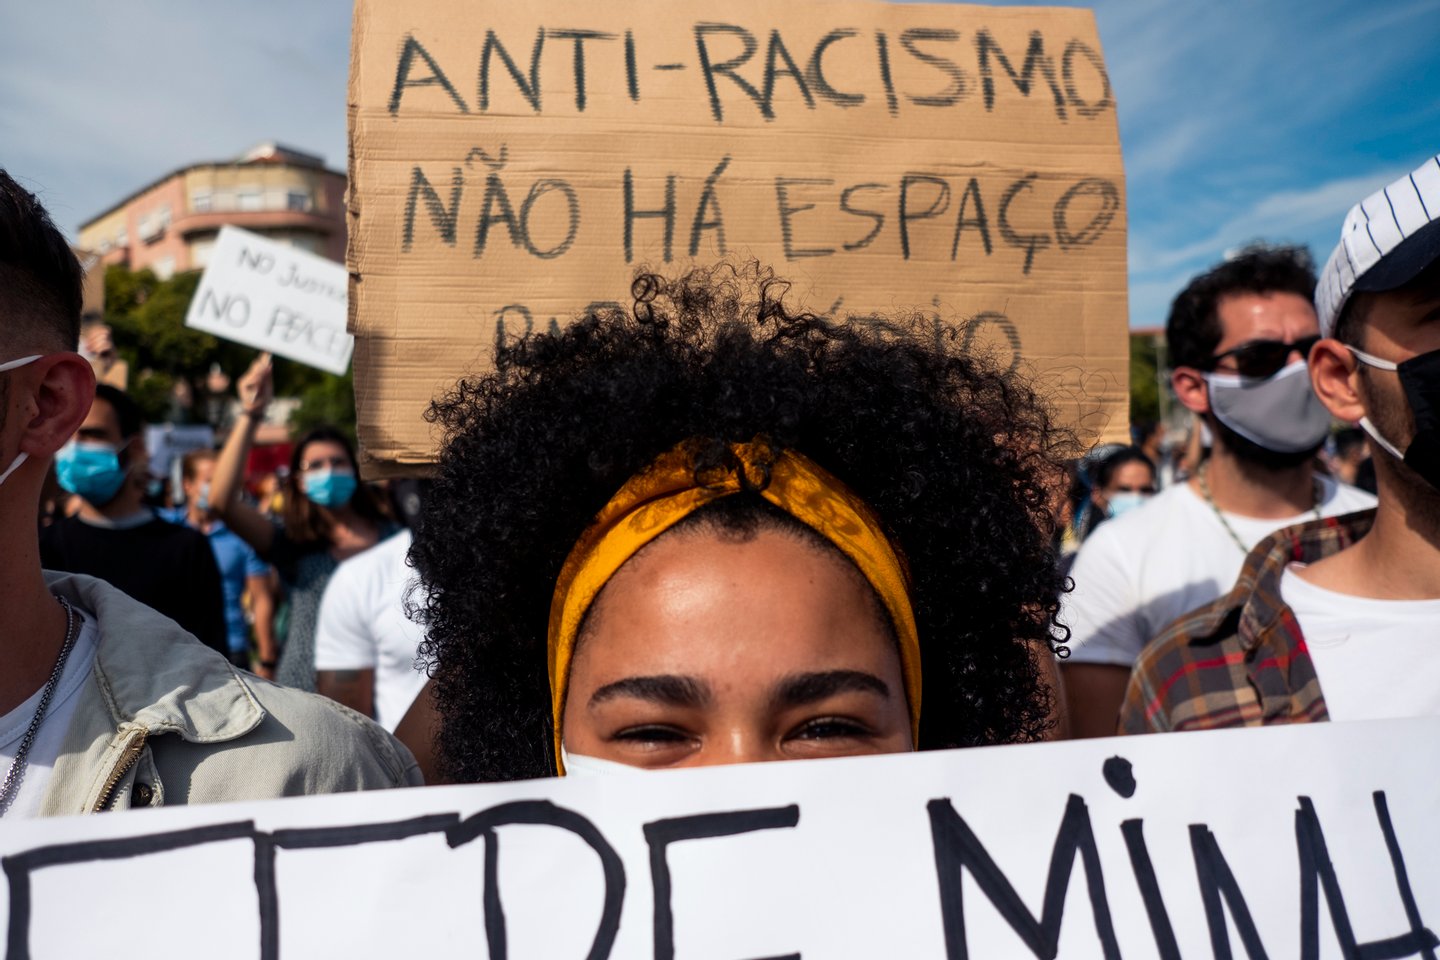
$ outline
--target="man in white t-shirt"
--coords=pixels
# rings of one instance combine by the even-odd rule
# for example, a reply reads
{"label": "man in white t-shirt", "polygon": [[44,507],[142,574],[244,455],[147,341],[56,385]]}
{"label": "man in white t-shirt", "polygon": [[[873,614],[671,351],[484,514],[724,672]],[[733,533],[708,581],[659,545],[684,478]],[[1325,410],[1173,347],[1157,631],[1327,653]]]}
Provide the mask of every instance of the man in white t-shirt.
{"label": "man in white t-shirt", "polygon": [[406,617],[406,597],[417,577],[405,560],[414,537],[408,529],[341,564],[333,575],[321,602],[315,637],[317,691],[373,718],[392,733],[426,682],[427,675],[415,664],[419,645],[424,639],[423,627]]}
{"label": "man in white t-shirt", "polygon": [[[0,168],[0,816],[6,819],[388,787],[419,783],[418,769],[408,751],[374,724],[331,702],[239,674],[219,652],[208,649],[174,622],[100,579],[41,570],[38,533],[40,495],[54,456],[84,422],[95,397],[95,371],[75,350],[79,339],[82,275],[78,261],[37,200]],[[114,449],[93,448],[70,463],[73,476],[116,475]],[[214,561],[202,543],[206,563]]]}
{"label": "man in white t-shirt", "polygon": [[1251,553],[1235,586],[1227,595],[1184,618],[1141,655],[1130,683],[1120,721],[1126,733],[1330,719],[1353,720],[1440,714],[1440,155],[1353,207],[1316,290],[1322,339],[1309,354],[1309,373],[1319,398],[1336,418],[1360,424],[1368,438],[1376,470],[1379,507],[1372,513],[1304,525],[1272,535]]}
{"label": "man in white t-shirt", "polygon": [[1268,534],[1293,523],[1365,509],[1375,502],[1368,494],[1313,473],[1313,461],[1328,432],[1332,416],[1313,393],[1306,370],[1306,355],[1320,336],[1312,300],[1316,283],[1310,259],[1304,249],[1252,247],[1192,280],[1173,302],[1166,331],[1174,391],[1181,404],[1202,417],[1213,437],[1211,455],[1194,478],[1163,491],[1143,507],[1101,526],[1083,544],[1071,572],[1075,588],[1062,599],[1061,621],[1070,628],[1070,656],[1062,670],[1075,736],[1113,735],[1132,665],[1145,645],[1179,617],[1225,593],[1234,582],[1249,551]]}

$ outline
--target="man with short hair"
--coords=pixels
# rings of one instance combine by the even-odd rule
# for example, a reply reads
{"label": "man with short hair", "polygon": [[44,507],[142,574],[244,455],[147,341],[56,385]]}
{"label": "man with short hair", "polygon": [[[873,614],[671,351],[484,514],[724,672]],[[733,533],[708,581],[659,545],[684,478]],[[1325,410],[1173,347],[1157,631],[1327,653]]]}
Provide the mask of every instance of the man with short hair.
{"label": "man with short hair", "polygon": [[149,460],[143,438],[143,418],[133,399],[112,386],[98,383],[92,406],[76,433],[54,458],[60,487],[81,498],[80,512],[47,525],[41,533],[41,564],[45,569],[86,574],[103,580],[164,615],[211,648],[228,655],[221,578],[208,543],[202,534],[162,520],[145,502]]}
{"label": "man with short hair", "polygon": [[1072,571],[1075,589],[1063,599],[1061,619],[1071,629],[1071,655],[1062,671],[1076,736],[1113,735],[1131,667],[1141,650],[1175,619],[1223,594],[1233,584],[1251,547],[1275,530],[1308,519],[1348,513],[1374,504],[1370,496],[1314,472],[1313,461],[1328,433],[1332,416],[1313,393],[1306,372],[1306,354],[1319,338],[1313,298],[1315,279],[1309,255],[1300,248],[1252,247],[1192,280],[1172,304],[1166,331],[1174,390],[1180,402],[1203,419],[1213,437],[1212,451],[1195,476],[1162,492],[1141,508],[1100,527],[1082,546]]}
{"label": "man with short hair", "polygon": [[1351,208],[1320,282],[1316,298],[1322,338],[1309,355],[1309,374],[1320,401],[1339,420],[1358,422],[1369,438],[1377,482],[1377,510],[1312,522],[1276,533],[1250,552],[1238,581],[1226,595],[1182,619],[1141,655],[1130,681],[1121,718],[1123,733],[1326,720],[1376,719],[1440,714],[1440,398],[1440,155]]}
{"label": "man with short hair", "polygon": [[181,487],[185,502],[183,507],[160,511],[162,518],[203,534],[208,541],[218,568],[223,592],[223,610],[227,642],[227,654],[233,665],[251,670],[250,631],[243,604],[244,596],[249,595],[253,620],[257,661],[254,672],[272,680],[278,657],[278,648],[274,632],[275,600],[270,568],[249,545],[217,518],[210,504],[209,490],[218,454],[209,448],[188,451],[181,459]]}
{"label": "man with short hair", "polygon": [[407,750],[369,721],[329,701],[239,674],[226,661],[167,619],[100,579],[41,571],[37,531],[40,494],[53,457],[85,422],[95,394],[95,372],[76,351],[81,310],[81,271],[73,253],[36,199],[0,169],[0,546],[0,788],[0,817],[72,814],[124,808],[238,800],[397,786],[418,782],[418,769]]}

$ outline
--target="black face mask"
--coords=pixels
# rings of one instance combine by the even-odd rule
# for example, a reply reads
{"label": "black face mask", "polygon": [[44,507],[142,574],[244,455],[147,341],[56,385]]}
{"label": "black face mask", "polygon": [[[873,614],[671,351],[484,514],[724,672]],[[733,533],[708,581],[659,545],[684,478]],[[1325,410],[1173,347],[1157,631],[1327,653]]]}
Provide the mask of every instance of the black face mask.
{"label": "black face mask", "polygon": [[1351,347],[1351,352],[1364,363],[1375,368],[1397,372],[1414,419],[1415,433],[1404,454],[1381,434],[1367,418],[1362,418],[1359,425],[1388,453],[1401,460],[1436,489],[1440,491],[1440,349],[1416,356],[1398,364],[1375,357]]}

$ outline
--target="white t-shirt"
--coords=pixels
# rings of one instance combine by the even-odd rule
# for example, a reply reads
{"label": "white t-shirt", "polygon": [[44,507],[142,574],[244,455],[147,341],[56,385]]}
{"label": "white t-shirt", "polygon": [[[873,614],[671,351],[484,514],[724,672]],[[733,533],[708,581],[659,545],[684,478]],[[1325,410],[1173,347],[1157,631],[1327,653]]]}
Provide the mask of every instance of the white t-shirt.
{"label": "white t-shirt", "polygon": [[[406,617],[404,606],[407,591],[416,574],[405,562],[413,535],[406,530],[341,564],[335,571],[322,597],[315,636],[315,663],[317,671],[374,669],[374,705],[377,722],[389,732],[394,730],[426,682],[426,675],[415,666],[417,648],[424,639],[423,628]],[[423,595],[416,595],[413,602],[423,603]]]}
{"label": "white t-shirt", "polygon": [[[1314,519],[1313,510],[1285,519],[1257,519],[1225,513],[1226,520],[1245,546],[1243,553],[1207,502],[1187,484],[1178,484],[1156,495],[1147,503],[1099,526],[1081,546],[1071,572],[1076,589],[1062,598],[1061,621],[1070,627],[1070,662],[1132,666],[1141,649],[1173,621],[1224,594],[1234,585],[1249,550],[1275,530]],[[1377,501],[1368,493],[1321,476],[1321,515],[1336,516],[1372,508]]]}
{"label": "white t-shirt", "polygon": [[1307,582],[1294,572],[1298,565],[1291,564],[1281,578],[1281,597],[1295,614],[1312,659],[1331,720],[1366,720],[1440,715],[1440,600],[1390,601],[1344,595]]}
{"label": "white t-shirt", "polygon": [[[79,694],[93,667],[99,639],[93,616],[77,610],[84,620],[28,754],[19,788],[11,805],[4,813],[5,820],[34,817],[38,812],[66,733],[79,701]],[[39,706],[43,692],[43,686],[13,710],[0,717],[0,783],[8,775],[22,740]]]}

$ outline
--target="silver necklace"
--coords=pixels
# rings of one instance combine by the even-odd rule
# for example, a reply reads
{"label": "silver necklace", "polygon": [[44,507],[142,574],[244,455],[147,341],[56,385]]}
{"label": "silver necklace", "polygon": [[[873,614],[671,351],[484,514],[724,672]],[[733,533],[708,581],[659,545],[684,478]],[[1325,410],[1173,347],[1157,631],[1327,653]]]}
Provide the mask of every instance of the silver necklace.
{"label": "silver necklace", "polygon": [[[1210,461],[1206,459],[1197,472],[1197,479],[1201,490],[1207,502],[1226,531],[1242,553],[1248,556],[1250,551],[1229,523],[1215,501],[1209,487],[1207,475]],[[1314,500],[1312,509],[1317,520],[1322,519],[1321,509],[1322,491],[1320,482],[1317,477],[1314,483]]]}
{"label": "silver necklace", "polygon": [[64,669],[65,664],[78,636],[79,615],[64,597],[56,597],[66,612],[66,636],[59,655],[43,690],[38,708],[25,733],[3,783],[0,787],[0,817],[8,811],[23,778],[29,751],[37,734]]}

